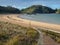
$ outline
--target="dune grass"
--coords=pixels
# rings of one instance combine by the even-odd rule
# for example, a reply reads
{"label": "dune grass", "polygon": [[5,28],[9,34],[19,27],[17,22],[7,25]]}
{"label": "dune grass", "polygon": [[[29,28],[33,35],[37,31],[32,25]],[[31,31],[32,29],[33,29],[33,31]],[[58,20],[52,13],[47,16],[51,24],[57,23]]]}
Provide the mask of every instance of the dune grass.
{"label": "dune grass", "polygon": [[39,33],[35,30],[31,28],[27,29],[29,28],[23,27],[21,26],[16,24],[12,24],[8,22],[6,22],[0,21],[0,45],[37,45],[37,41],[39,37]]}
{"label": "dune grass", "polygon": [[58,43],[60,43],[60,33],[58,33],[46,30],[42,30],[42,32],[43,32],[47,35],[51,37],[52,39]]}

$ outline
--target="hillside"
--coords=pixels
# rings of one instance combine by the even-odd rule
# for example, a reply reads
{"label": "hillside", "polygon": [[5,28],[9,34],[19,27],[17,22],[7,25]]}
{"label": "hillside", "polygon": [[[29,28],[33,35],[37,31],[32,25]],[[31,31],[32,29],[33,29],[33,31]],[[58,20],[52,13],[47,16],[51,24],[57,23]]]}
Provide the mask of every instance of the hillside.
{"label": "hillside", "polygon": [[55,13],[55,9],[54,11],[52,8],[40,5],[34,5],[25,9],[23,9],[22,8],[21,13],[33,14],[38,13]]}
{"label": "hillside", "polygon": [[0,6],[0,13],[20,13],[20,10],[16,8],[10,6],[4,7],[6,6]]}

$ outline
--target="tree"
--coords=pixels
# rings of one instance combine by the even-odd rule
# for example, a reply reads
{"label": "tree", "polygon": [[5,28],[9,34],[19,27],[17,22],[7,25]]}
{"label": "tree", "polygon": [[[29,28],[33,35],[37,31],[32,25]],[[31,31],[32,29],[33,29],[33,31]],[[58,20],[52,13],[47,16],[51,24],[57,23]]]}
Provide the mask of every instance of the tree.
{"label": "tree", "polygon": [[60,14],[60,9],[56,9],[58,10],[55,12]]}

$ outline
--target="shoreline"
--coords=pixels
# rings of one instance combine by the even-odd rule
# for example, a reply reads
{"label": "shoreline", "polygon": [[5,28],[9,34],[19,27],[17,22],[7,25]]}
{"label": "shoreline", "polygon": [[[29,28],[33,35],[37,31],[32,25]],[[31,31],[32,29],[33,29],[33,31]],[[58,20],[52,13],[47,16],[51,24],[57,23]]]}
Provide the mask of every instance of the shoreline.
{"label": "shoreline", "polygon": [[[31,27],[35,27],[40,28],[49,29],[53,31],[58,32],[60,33],[60,25],[52,24],[42,22],[34,21],[26,19],[24,19],[17,17],[20,15],[9,15],[2,17],[5,19],[2,19],[2,20],[10,22],[15,24],[19,24],[23,26]],[[8,16],[8,17],[7,18],[7,16]],[[1,20],[1,19],[0,18],[0,20]]]}
{"label": "shoreline", "polygon": [[36,15],[24,15],[18,16],[24,19],[26,19],[34,21],[47,23],[52,24],[60,25],[60,23],[59,19],[60,15],[52,14],[54,15],[50,14],[52,15],[48,14],[48,15],[45,14],[40,14]]}
{"label": "shoreline", "polygon": [[21,21],[25,23],[22,24],[26,24],[30,27],[35,27],[33,26],[37,27],[49,29],[51,29],[51,31],[54,30],[55,32],[59,32],[60,30],[60,25],[47,23],[35,21],[30,20],[26,19],[25,19],[20,18],[16,16],[12,18],[19,21],[19,19],[21,23]]}

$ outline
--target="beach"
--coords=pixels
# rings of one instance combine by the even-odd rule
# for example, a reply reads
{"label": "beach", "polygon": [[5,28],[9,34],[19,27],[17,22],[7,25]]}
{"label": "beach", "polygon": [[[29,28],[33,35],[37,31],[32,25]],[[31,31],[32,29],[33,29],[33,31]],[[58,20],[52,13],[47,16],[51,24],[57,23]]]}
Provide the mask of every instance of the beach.
{"label": "beach", "polygon": [[21,15],[18,14],[13,14],[9,15],[0,15],[0,21],[6,21],[11,23],[18,24],[22,26],[29,27],[34,27],[39,28],[48,29],[52,31],[54,31],[60,33],[60,25],[55,24],[51,24],[42,22],[34,21],[26,19],[21,18],[17,17]]}
{"label": "beach", "polygon": [[[9,14],[5,15],[0,15],[0,21],[10,22],[11,23],[20,25],[24,27],[33,28],[33,27],[41,29],[47,30],[55,32],[60,33],[60,25],[52,24],[41,22],[34,21],[26,19],[21,18],[17,17],[21,15],[17,14],[12,14],[8,15]],[[40,36],[41,40],[42,42],[43,40],[43,45],[60,45],[60,44],[59,44],[56,42],[50,37],[42,33],[43,34],[39,34],[43,37],[41,38]],[[40,33],[40,30],[36,30],[39,31]],[[40,41],[39,40],[39,42],[40,42]]]}

